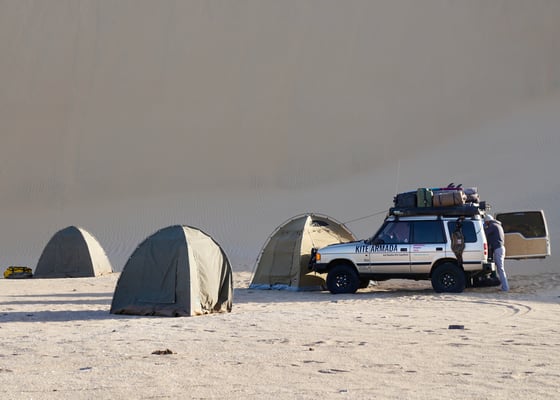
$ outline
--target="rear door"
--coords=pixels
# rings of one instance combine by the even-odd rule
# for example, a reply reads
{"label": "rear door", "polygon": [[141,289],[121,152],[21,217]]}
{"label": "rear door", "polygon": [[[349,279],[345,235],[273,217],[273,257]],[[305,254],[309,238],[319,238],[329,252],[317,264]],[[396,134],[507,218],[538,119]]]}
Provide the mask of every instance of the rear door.
{"label": "rear door", "polygon": [[544,258],[550,255],[550,243],[545,215],[543,210],[537,211],[523,211],[503,213],[497,213],[494,218],[501,222],[504,230],[505,236],[506,258],[513,259],[517,259]]}
{"label": "rear door", "polygon": [[[472,270],[474,266],[480,268],[482,261],[486,259],[486,256],[484,252],[484,246],[482,242],[482,236],[476,231],[482,229],[479,222],[476,226],[473,220],[466,220],[462,222],[462,231],[464,238],[465,247],[462,255],[463,261],[463,265],[466,270]],[[450,239],[457,226],[457,221],[448,221],[448,231],[450,235]],[[447,255],[450,257],[456,257],[450,246]]]}
{"label": "rear door", "polygon": [[445,232],[441,220],[430,220],[414,221],[413,223],[411,249],[410,248],[411,268],[411,272],[415,274],[425,274],[430,272],[433,261],[445,257],[446,241]]}

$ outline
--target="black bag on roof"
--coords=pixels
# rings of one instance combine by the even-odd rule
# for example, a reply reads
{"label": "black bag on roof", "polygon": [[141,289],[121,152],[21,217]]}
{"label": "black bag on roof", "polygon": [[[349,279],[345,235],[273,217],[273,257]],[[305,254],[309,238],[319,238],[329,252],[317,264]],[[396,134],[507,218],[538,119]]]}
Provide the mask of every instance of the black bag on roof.
{"label": "black bag on roof", "polygon": [[417,192],[415,191],[412,191],[408,192],[398,193],[394,198],[394,203],[395,207],[402,208],[407,208],[416,207],[417,205]]}

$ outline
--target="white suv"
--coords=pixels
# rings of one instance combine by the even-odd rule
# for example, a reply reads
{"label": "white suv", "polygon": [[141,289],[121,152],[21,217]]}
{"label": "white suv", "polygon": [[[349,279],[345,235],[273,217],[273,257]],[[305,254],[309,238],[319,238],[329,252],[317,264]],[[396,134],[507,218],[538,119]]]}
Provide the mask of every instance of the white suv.
{"label": "white suv", "polygon": [[[309,267],[315,272],[328,274],[326,281],[328,290],[332,293],[354,293],[357,289],[366,287],[370,280],[404,279],[425,280],[430,279],[435,292],[462,292],[465,288],[492,275],[495,270],[495,265],[489,258],[488,247],[483,227],[483,212],[474,212],[466,215],[410,215],[402,216],[392,213],[387,217],[377,233],[368,239],[355,242],[336,244],[313,250]],[[457,248],[452,248],[452,235],[459,227],[463,237],[462,251],[456,255]],[[544,229],[546,232],[546,223],[542,212],[535,212],[543,215]],[[507,240],[509,228],[504,225]],[[509,233],[513,235],[519,235],[518,231]],[[544,233],[548,244],[548,232]]]}
{"label": "white suv", "polygon": [[[464,206],[463,207],[440,209],[435,213],[433,208],[404,210],[392,209],[379,230],[371,238],[355,242],[335,244],[318,249],[312,249],[309,269],[319,273],[327,273],[327,287],[331,293],[353,293],[360,288],[367,287],[370,280],[380,281],[394,278],[419,280],[430,279],[435,292],[461,292],[468,286],[485,286],[494,281],[496,265],[489,259],[489,251],[483,226],[484,211],[476,207]],[[550,255],[550,243],[544,211],[524,211],[496,214],[495,218],[502,223],[505,234],[507,258],[519,260],[533,258],[544,258]],[[457,240],[453,241],[451,236],[460,237],[460,247],[456,246]],[[462,235],[456,236],[458,230]]]}

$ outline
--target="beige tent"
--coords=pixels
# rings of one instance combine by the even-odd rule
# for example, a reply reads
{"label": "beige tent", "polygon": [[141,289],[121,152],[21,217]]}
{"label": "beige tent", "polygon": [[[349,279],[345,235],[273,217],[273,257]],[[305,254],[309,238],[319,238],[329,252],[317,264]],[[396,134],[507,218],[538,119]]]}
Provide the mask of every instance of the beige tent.
{"label": "beige tent", "polygon": [[256,263],[250,288],[259,289],[317,290],[321,290],[325,284],[325,274],[318,274],[309,271],[308,266],[312,248],[320,248],[330,244],[353,241],[355,240],[354,235],[342,224],[329,217],[316,214],[304,214],[293,218],[280,225],[267,240]]}
{"label": "beige tent", "polygon": [[233,279],[231,266],[221,247],[208,235],[196,228],[186,226],[176,225],[161,229],[143,241],[135,250],[125,265],[117,284],[112,302],[111,314],[174,316],[187,316],[218,312],[230,312],[232,307],[233,287]]}
{"label": "beige tent", "polygon": [[112,267],[105,252],[97,240],[88,232],[82,228],[71,226],[59,231],[52,237],[45,247],[41,255],[34,273],[34,278],[56,278],[79,277],[92,277],[112,273]]}

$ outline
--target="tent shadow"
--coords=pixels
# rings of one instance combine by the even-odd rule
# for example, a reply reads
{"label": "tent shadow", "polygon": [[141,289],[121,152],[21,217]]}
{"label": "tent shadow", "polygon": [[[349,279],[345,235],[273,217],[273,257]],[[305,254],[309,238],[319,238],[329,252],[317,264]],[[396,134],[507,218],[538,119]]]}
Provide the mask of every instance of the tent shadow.
{"label": "tent shadow", "polygon": [[72,293],[60,293],[42,294],[10,295],[4,297],[12,297],[23,298],[21,297],[30,298],[37,297],[41,298],[50,297],[70,297],[68,298],[75,297],[108,297],[112,298],[114,292],[97,292],[93,293],[76,292]]}
{"label": "tent shadow", "polygon": [[268,289],[234,288],[234,304],[263,303],[311,302],[320,303],[343,301],[354,301],[367,300],[377,298],[387,298],[421,296],[427,296],[431,297],[439,295],[430,288],[388,288],[379,289],[374,287],[363,290],[359,290],[355,293],[351,294],[338,294],[334,295],[327,291],[299,291]]}
{"label": "tent shadow", "polygon": [[[33,294],[25,295],[17,295],[5,296],[0,303],[1,310],[0,313],[0,324],[11,322],[60,322],[83,321],[126,318],[131,316],[126,316],[114,315],[109,312],[112,300],[113,292],[107,292],[87,293],[79,292],[74,293]],[[50,306],[68,306],[61,310],[32,310],[33,306],[37,306],[37,308],[44,308]],[[90,307],[93,309],[76,310],[77,306]],[[20,311],[24,306],[27,311]]]}
{"label": "tent shadow", "polygon": [[[112,300],[112,293],[63,293],[65,294],[39,295],[20,295],[4,296],[7,298],[11,297],[18,299],[11,301],[0,301],[0,306],[36,305],[54,305],[73,304],[110,305]],[[39,298],[42,300],[35,300]],[[48,299],[50,297],[53,299]]]}
{"label": "tent shadow", "polygon": [[72,310],[50,311],[32,311],[22,312],[18,311],[14,312],[9,311],[0,313],[0,324],[3,324],[11,322],[28,322],[32,323],[43,322],[65,322],[88,321],[97,320],[120,319],[131,316],[124,316],[109,314],[109,307],[105,310],[91,310],[82,311]]}

